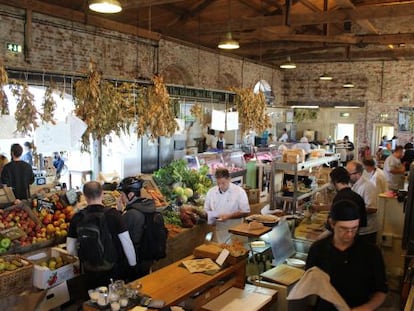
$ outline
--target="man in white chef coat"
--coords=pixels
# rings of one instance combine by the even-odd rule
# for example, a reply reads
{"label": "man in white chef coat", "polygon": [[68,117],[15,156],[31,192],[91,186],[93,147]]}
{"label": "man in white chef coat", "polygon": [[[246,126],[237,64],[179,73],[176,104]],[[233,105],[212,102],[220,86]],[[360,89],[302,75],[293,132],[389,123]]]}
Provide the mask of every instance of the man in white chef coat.
{"label": "man in white chef coat", "polygon": [[231,235],[228,231],[228,229],[242,222],[242,218],[246,216],[250,213],[250,208],[247,195],[244,189],[237,185],[231,182],[230,174],[228,170],[224,168],[218,168],[215,173],[217,185],[211,188],[208,192],[205,200],[204,209],[207,214],[209,224],[215,225],[216,232],[215,233],[214,240],[220,243],[223,243],[230,239]]}

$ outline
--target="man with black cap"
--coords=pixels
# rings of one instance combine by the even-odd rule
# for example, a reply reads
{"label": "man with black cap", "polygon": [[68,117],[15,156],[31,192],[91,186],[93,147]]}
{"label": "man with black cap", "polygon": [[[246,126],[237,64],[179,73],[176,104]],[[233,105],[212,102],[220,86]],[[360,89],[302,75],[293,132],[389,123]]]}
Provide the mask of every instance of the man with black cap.
{"label": "man with black cap", "polygon": [[123,217],[127,225],[135,250],[137,257],[137,266],[130,274],[132,280],[139,278],[149,273],[154,260],[146,260],[139,257],[140,243],[144,233],[145,213],[154,213],[156,210],[154,200],[141,197],[141,189],[145,180],[134,177],[127,177],[122,180],[118,188],[121,192],[121,196],[118,202],[118,209],[122,209],[125,204],[125,212],[123,213]]}
{"label": "man with black cap", "polygon": [[[379,249],[374,245],[361,240],[357,235],[360,222],[358,208],[352,201],[342,200],[334,203],[331,209],[331,213],[329,221],[333,234],[312,244],[307,258],[306,269],[317,266],[329,275],[331,284],[344,299],[353,311],[362,310],[375,310],[384,302],[388,288],[385,272],[385,267],[382,255]],[[317,311],[333,311],[337,309],[331,304],[324,300],[319,298],[316,308]]]}

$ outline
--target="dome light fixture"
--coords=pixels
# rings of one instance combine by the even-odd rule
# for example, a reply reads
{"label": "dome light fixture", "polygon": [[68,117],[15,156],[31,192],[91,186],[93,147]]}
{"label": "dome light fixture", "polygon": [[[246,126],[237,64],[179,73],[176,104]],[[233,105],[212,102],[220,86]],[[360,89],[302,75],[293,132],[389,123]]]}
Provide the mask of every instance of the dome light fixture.
{"label": "dome light fixture", "polygon": [[343,88],[352,88],[356,86],[351,82],[346,82],[343,84]]}
{"label": "dome light fixture", "polygon": [[323,73],[319,78],[319,80],[324,81],[330,81],[334,78],[333,77],[325,73]]}
{"label": "dome light fixture", "polygon": [[101,13],[105,13],[109,14],[114,13],[118,13],[122,11],[121,3],[117,0],[90,0],[89,3],[89,9],[96,12]]}
{"label": "dome light fixture", "polygon": [[227,31],[225,39],[219,42],[218,47],[218,48],[223,49],[229,50],[238,49],[240,46],[238,42],[232,38],[232,33]]}
{"label": "dome light fixture", "polygon": [[296,68],[296,64],[292,62],[290,57],[288,57],[286,62],[280,65],[280,68],[285,69],[294,69]]}

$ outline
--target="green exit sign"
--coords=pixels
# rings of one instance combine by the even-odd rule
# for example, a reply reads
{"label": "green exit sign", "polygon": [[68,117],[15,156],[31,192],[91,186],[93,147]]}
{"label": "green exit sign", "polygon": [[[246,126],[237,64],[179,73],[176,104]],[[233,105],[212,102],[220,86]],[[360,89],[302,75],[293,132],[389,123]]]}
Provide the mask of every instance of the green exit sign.
{"label": "green exit sign", "polygon": [[22,53],[22,46],[18,44],[12,43],[6,43],[6,47],[8,51],[10,51],[14,53]]}

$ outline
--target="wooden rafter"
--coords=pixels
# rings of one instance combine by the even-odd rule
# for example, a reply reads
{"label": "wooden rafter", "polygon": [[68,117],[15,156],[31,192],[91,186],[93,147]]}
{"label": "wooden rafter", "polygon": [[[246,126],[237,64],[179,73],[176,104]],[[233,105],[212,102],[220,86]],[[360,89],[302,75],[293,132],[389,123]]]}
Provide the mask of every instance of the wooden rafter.
{"label": "wooden rafter", "polygon": [[[353,9],[341,9],[325,12],[317,12],[306,14],[291,14],[290,19],[291,26],[306,25],[311,25],[329,23],[342,23],[347,20],[357,20],[368,19],[373,17],[380,18],[402,16],[409,16],[414,15],[414,3],[405,4],[384,6],[364,7]],[[284,16],[279,15],[277,16],[263,16],[251,18],[241,18],[238,20],[233,20],[231,23],[231,29],[242,31],[246,29],[254,29],[262,27],[281,26],[284,22]],[[201,33],[214,33],[226,31],[228,23],[221,22],[219,23],[203,23],[200,28]]]}
{"label": "wooden rafter", "polygon": [[167,24],[168,27],[172,27],[174,25],[179,22],[183,23],[187,21],[189,19],[194,17],[198,15],[203,11],[211,4],[215,1],[213,0],[205,0],[195,4],[185,13],[178,16],[171,21]]}
{"label": "wooden rafter", "polygon": [[[375,26],[367,19],[359,19],[361,20],[356,20],[356,23],[363,29],[364,29],[370,33],[374,34],[378,34],[379,33]],[[345,8],[356,9],[356,6],[349,0],[335,0],[336,4],[338,8]]]}

